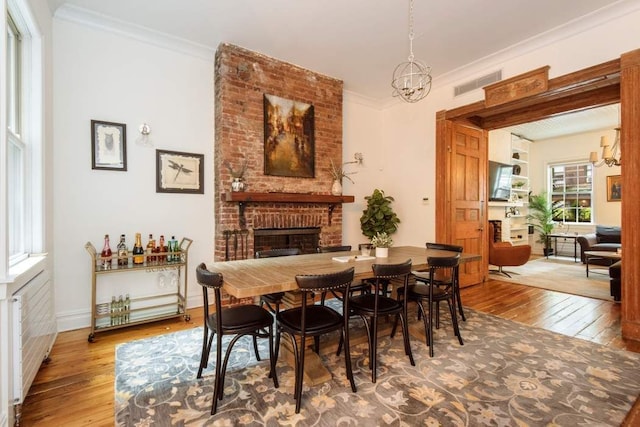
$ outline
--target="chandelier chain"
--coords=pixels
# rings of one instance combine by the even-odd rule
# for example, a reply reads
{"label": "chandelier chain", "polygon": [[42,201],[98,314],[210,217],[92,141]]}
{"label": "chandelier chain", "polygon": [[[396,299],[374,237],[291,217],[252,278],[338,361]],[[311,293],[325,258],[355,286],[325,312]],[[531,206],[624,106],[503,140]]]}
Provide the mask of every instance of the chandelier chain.
{"label": "chandelier chain", "polygon": [[410,53],[408,59],[410,62],[414,60],[413,46],[414,32],[414,28],[413,9],[414,1],[410,0],[409,17],[409,41]]}

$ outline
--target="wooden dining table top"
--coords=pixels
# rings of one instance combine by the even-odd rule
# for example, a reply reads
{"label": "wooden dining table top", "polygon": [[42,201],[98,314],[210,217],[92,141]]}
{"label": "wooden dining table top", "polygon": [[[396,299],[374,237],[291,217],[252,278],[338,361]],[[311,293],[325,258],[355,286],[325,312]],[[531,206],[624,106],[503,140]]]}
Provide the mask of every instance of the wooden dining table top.
{"label": "wooden dining table top", "polygon": [[[223,274],[223,289],[229,294],[237,298],[252,297],[272,293],[290,291],[298,289],[294,276],[302,274],[325,274],[344,270],[351,267],[355,267],[355,279],[373,277],[372,264],[395,264],[404,262],[411,259],[414,270],[428,269],[427,258],[432,257],[454,256],[456,252],[428,249],[424,247],[402,246],[389,248],[389,256],[385,258],[362,259],[360,251],[319,253],[291,256],[215,262],[207,266],[212,271]],[[462,252],[461,257],[461,263],[482,259],[480,255],[471,254]],[[333,257],[348,257],[354,257],[347,262],[334,261]]]}

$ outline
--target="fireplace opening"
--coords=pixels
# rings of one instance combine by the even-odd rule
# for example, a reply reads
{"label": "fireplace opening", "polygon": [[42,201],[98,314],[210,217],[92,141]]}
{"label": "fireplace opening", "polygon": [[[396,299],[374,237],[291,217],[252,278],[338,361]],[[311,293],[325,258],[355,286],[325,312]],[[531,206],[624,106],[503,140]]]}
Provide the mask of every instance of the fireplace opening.
{"label": "fireplace opening", "polygon": [[321,228],[317,227],[306,227],[304,228],[266,228],[254,230],[254,253],[263,250],[287,248],[299,248],[302,254],[316,253],[319,242]]}

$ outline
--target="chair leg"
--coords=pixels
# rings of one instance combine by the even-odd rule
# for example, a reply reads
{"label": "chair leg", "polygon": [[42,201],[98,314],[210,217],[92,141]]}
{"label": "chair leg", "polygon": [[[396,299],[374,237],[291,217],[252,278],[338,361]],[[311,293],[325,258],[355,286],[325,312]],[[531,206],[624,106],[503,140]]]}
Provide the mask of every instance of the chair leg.
{"label": "chair leg", "polygon": [[270,368],[270,372],[269,376],[273,379],[274,384],[274,388],[279,388],[279,385],[276,373],[276,367],[277,360],[274,356],[273,331],[273,325],[270,325],[269,328],[269,352]]}
{"label": "chair leg", "polygon": [[456,306],[455,301],[451,300],[448,300],[448,303],[450,310],[454,332],[455,334],[458,338],[460,345],[464,345],[459,328],[456,311]]}
{"label": "chair leg", "polygon": [[204,331],[203,344],[200,364],[197,375],[197,378],[201,378],[203,369],[207,367],[208,363],[210,348],[211,343],[213,336],[209,337],[209,332],[205,321]]}
{"label": "chair leg", "polygon": [[216,336],[216,364],[215,371],[214,390],[212,402],[211,415],[214,415],[217,411],[218,400],[222,398],[223,392],[222,378],[221,363],[222,359],[221,348],[222,337],[220,333],[217,333]]}
{"label": "chair leg", "polygon": [[406,305],[403,310],[400,314],[401,321],[403,326],[403,337],[405,348],[405,354],[409,356],[409,359],[412,366],[415,366],[415,362],[413,358],[411,349],[409,332],[408,328],[409,328]]}
{"label": "chair leg", "polygon": [[304,372],[305,346],[306,337],[303,335],[301,338],[301,343],[300,348],[296,350],[296,359],[298,360],[295,377],[296,382],[295,389],[295,395],[296,405],[295,412],[297,415],[300,411],[302,393],[302,389]]}
{"label": "chair leg", "polygon": [[351,388],[353,392],[356,392],[357,390],[354,379],[352,368],[350,353],[349,339],[349,333],[348,318],[347,316],[341,335],[341,343],[344,338],[345,346],[345,365],[347,376],[350,381]]}
{"label": "chair leg", "polygon": [[259,353],[256,334],[253,334],[253,344],[254,350],[256,357],[257,361],[261,361],[260,355]]}
{"label": "chair leg", "polygon": [[430,297],[429,301],[428,308],[429,321],[428,319],[429,334],[428,332],[429,342],[429,351],[430,357],[434,357],[433,326],[433,303]]}
{"label": "chair leg", "polygon": [[462,320],[466,322],[466,318],[461,301],[460,293],[460,289],[458,285],[456,285],[455,291],[455,295],[456,301]]}
{"label": "chair leg", "polygon": [[372,382],[375,383],[376,381],[377,359],[377,335],[378,317],[373,317],[372,322],[370,348],[370,364],[372,372]]}

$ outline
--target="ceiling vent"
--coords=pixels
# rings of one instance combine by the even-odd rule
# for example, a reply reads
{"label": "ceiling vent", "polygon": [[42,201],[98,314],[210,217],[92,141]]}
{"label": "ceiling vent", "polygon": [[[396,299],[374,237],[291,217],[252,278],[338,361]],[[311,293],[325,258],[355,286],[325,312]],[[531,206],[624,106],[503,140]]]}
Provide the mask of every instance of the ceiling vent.
{"label": "ceiling vent", "polygon": [[454,96],[458,96],[472,91],[476,89],[481,88],[490,84],[502,80],[502,70],[498,70],[489,74],[470,81],[454,87]]}

